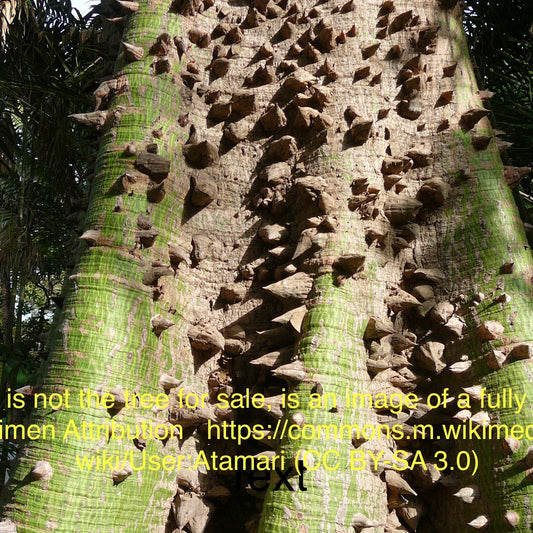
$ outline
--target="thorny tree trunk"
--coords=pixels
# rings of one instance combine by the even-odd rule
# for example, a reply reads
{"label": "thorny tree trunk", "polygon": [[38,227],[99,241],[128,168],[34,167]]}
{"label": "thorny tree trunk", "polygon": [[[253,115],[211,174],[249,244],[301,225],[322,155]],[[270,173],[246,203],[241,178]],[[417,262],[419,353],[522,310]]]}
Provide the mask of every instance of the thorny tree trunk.
{"label": "thorny tree trunk", "polygon": [[[36,441],[27,446],[10,486],[8,515],[20,532],[55,531],[177,531],[344,532],[373,523],[369,530],[463,532],[477,529],[530,531],[530,488],[527,477],[526,440],[512,458],[504,450],[517,447],[513,441],[444,441],[439,429],[458,409],[391,412],[348,408],[310,409],[306,400],[310,392],[344,398],[345,392],[417,392],[421,398],[450,386],[452,396],[481,383],[491,393],[509,385],[515,392],[530,391],[531,256],[476,87],[454,1],[270,2],[187,1],[142,3],[129,19],[114,82],[100,91],[105,101],[109,87],[119,90],[109,111],[78,118],[106,121],[84,236],[89,244],[70,286],[43,390],[121,387],[156,394],[161,373],[181,377],[189,390],[212,393],[251,390],[271,397],[271,413],[237,410],[231,415],[239,422],[276,425],[281,391],[294,387],[303,405],[283,415],[294,424],[403,424],[403,440],[353,441],[350,436],[281,441],[280,449],[290,461],[297,449],[338,452],[339,469],[319,468],[306,474],[307,491],[269,490],[260,517],[255,499],[234,484],[233,473],[163,473],[143,470],[114,485],[109,472],[78,472],[76,453],[142,451],[122,441]],[[480,464],[476,475],[416,467],[398,480],[388,454],[378,469],[349,469],[349,452],[355,450],[421,449],[428,463],[438,463],[433,454],[445,449],[451,462],[459,449],[476,450]],[[201,448],[228,454],[261,452],[260,442],[208,441],[204,427],[196,428],[186,441],[145,442],[149,454],[196,454]],[[103,423],[111,417],[105,410],[40,412],[39,419],[63,428],[70,418]],[[530,410],[489,409],[491,421],[527,425]],[[166,421],[166,414],[126,408],[114,416],[120,422]],[[44,458],[54,469],[51,479],[30,482],[32,465]],[[435,439],[412,439],[409,428],[415,423],[434,423]],[[230,415],[211,408],[192,422],[217,421]],[[177,421],[188,415],[172,406],[169,420]],[[473,402],[470,417],[483,423],[479,405]],[[289,322],[284,313],[297,308]]]}

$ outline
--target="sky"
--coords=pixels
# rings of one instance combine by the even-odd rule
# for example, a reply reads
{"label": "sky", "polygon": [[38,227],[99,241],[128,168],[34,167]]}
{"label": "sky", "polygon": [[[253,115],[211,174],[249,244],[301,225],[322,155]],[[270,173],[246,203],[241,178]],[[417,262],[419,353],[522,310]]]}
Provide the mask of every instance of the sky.
{"label": "sky", "polygon": [[87,13],[94,2],[93,2],[89,0],[71,0],[72,4],[72,6],[78,9],[83,15]]}

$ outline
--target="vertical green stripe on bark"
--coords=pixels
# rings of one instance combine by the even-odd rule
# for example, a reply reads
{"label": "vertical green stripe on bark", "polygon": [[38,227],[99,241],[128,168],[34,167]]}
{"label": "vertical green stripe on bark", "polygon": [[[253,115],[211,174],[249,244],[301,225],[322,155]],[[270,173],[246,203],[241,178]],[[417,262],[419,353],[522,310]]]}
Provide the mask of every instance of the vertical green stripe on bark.
{"label": "vertical green stripe on bark", "polygon": [[[369,381],[366,371],[366,353],[362,338],[366,322],[365,303],[358,307],[357,282],[348,282],[340,288],[334,285],[330,273],[316,279],[311,297],[311,306],[307,315],[297,353],[309,371],[309,380],[294,388],[302,405],[287,412],[288,419],[295,412],[303,412],[305,423],[314,426],[330,426],[330,434],[322,427],[322,435],[311,439],[287,439],[282,442],[280,452],[287,458],[294,458],[299,450],[309,452],[309,466],[313,469],[324,459],[324,464],[317,469],[304,474],[306,491],[289,492],[285,487],[277,491],[269,490],[264,505],[260,533],[288,532],[293,533],[334,533],[340,527],[348,527],[356,513],[362,513],[378,521],[383,517],[385,488],[368,469],[355,470],[360,464],[354,463],[354,471],[350,466],[350,453],[354,449],[351,443],[351,432],[347,430],[335,439],[334,428],[339,431],[342,425],[365,424],[377,425],[375,413],[370,410],[347,408],[345,402],[346,393],[367,393]],[[316,408],[317,393],[312,392],[314,383],[322,385],[323,408]],[[332,405],[332,397],[336,398],[337,406]],[[315,398],[313,406],[309,404],[310,398]]]}
{"label": "vertical green stripe on bark", "polygon": [[[168,190],[175,190],[177,153],[176,126],[179,104],[173,72],[155,77],[150,67],[154,58],[147,51],[162,31],[179,34],[177,18],[166,13],[166,2],[143,3],[125,33],[124,41],[144,47],[145,55],[142,61],[118,66],[117,75],[127,76],[129,90],[113,102],[113,109],[123,108],[119,124],[103,135],[95,170],[95,176],[86,222],[86,229],[100,228],[102,242],[83,253],[70,285],[61,319],[55,331],[47,376],[43,389],[44,393],[71,391],[73,408],[56,411],[39,409],[35,417],[36,424],[53,424],[56,428],[56,441],[37,440],[28,445],[14,475],[8,514],[17,525],[19,533],[50,531],[61,533],[101,531],[107,533],[160,531],[168,514],[168,506],[175,489],[175,473],[147,468],[135,472],[122,483],[114,485],[108,465],[103,471],[81,472],[75,455],[97,456],[132,453],[128,460],[138,467],[142,464],[142,452],[128,439],[61,438],[69,422],[103,424],[111,421],[132,426],[138,423],[161,424],[166,421],[165,410],[157,415],[151,409],[127,408],[114,415],[103,408],[80,408],[77,404],[77,391],[102,386],[105,392],[117,385],[138,393],[158,394],[162,391],[157,383],[162,372],[179,374],[187,370],[175,368],[170,349],[176,349],[182,326],[179,322],[179,308],[173,317],[163,299],[154,302],[151,288],[142,283],[143,270],[155,259],[168,261],[166,246],[182,206],[171,193],[161,203],[150,208],[143,189],[124,196],[124,211],[113,210],[119,193],[112,190],[113,182],[125,171],[132,168],[133,158],[127,158],[121,153],[128,142],[135,141],[141,150],[150,141],[152,129],[163,128],[163,139],[157,141],[159,153],[173,160]],[[151,208],[153,226],[159,233],[154,247],[140,251],[135,245],[136,218]],[[50,481],[29,482],[29,472],[37,460],[46,459],[55,471]],[[157,313],[171,318],[177,325],[158,337],[151,331],[150,320]],[[174,452],[176,446],[171,440],[166,447],[161,441],[147,439],[145,453],[162,456]],[[170,286],[178,288],[178,281],[169,281]]]}
{"label": "vertical green stripe on bark", "polygon": [[[530,341],[533,328],[533,304],[531,254],[510,188],[505,184],[502,161],[493,141],[486,150],[476,151],[471,144],[472,135],[492,135],[488,122],[484,121],[468,132],[457,130],[450,146],[457,169],[471,176],[467,179],[459,172],[455,181],[450,205],[442,222],[442,237],[438,243],[439,254],[454,281],[448,285],[453,294],[464,293],[466,297],[465,311],[468,329],[460,347],[474,362],[474,373],[473,384],[481,384],[494,399],[506,389],[517,395],[527,394],[526,407],[518,414],[515,408],[482,408],[490,414],[491,423],[525,427],[532,423],[531,407],[533,400],[533,368],[530,361],[509,361],[499,371],[487,367],[485,356],[491,348],[506,350],[505,345]],[[441,498],[440,511],[450,518],[442,523],[442,530],[452,533],[473,531],[466,523],[482,514],[490,520],[490,532],[511,530],[504,520],[506,510],[516,511],[520,517],[518,525],[512,530],[519,533],[530,531],[533,489],[522,465],[517,464],[533,441],[524,437],[519,451],[514,456],[503,452],[501,437],[484,440],[461,440],[458,448],[476,452],[480,467],[474,477],[470,476],[472,469],[463,478],[463,484],[478,484],[481,490],[481,497],[471,505],[459,504],[459,512],[452,512],[458,505],[457,498],[446,503]],[[458,20],[442,17],[443,30],[453,37],[451,43],[462,75],[458,80],[456,95],[458,106],[464,112],[473,107],[482,105],[476,93],[477,86],[469,60],[465,38]],[[476,331],[480,323],[488,320],[498,321],[506,328],[502,338],[489,342],[482,340]],[[514,272],[505,274],[500,273],[501,266],[509,261],[514,263]],[[477,306],[472,305],[472,296],[482,292],[486,298]],[[510,302],[504,304],[493,301],[504,292],[510,296]],[[474,402],[471,409],[474,413],[481,408]]]}

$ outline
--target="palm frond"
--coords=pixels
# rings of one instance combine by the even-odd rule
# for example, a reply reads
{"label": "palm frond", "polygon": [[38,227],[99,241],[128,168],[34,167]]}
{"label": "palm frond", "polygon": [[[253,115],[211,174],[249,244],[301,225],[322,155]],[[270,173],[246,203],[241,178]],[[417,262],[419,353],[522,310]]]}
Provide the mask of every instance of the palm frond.
{"label": "palm frond", "polygon": [[0,0],[0,48],[2,48],[5,42],[5,38],[11,24],[17,15],[20,5],[19,0]]}

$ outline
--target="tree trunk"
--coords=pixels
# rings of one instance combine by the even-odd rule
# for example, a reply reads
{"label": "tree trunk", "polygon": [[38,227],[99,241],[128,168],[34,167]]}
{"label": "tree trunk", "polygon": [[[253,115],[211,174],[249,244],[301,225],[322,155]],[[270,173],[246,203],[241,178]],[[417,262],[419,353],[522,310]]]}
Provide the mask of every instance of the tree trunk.
{"label": "tree trunk", "polygon": [[[166,424],[167,420],[187,428],[182,439],[132,441],[109,438],[37,440],[26,446],[6,496],[8,515],[20,532],[125,531],[242,531],[310,533],[357,530],[467,532],[476,526],[502,532],[518,516],[515,531],[529,531],[530,490],[524,468],[525,442],[510,461],[498,440],[444,438],[460,405],[430,408],[446,393],[457,398],[464,388],[482,384],[490,394],[511,386],[515,393],[526,393],[530,369],[531,256],[475,84],[455,2],[413,0],[400,2],[306,2],[216,3],[189,1],[144,3],[130,16],[113,86],[119,91],[108,111],[78,119],[105,121],[84,238],[89,244],[71,281],[43,387],[44,393],[71,391],[74,404],[79,390],[126,390],[155,395],[163,392],[161,373],[185,380],[172,389],[170,407],[157,413],[138,405],[109,412],[103,408],[39,409],[35,423],[55,424],[59,436],[71,421]],[[264,442],[285,458],[282,473],[302,460],[308,471],[284,481],[273,476],[259,519],[254,491],[235,484],[235,472],[216,471],[203,454],[252,455],[265,450]],[[134,467],[144,454],[185,456],[181,471],[79,472],[76,455],[129,454]],[[236,408],[230,413],[217,407],[217,394],[250,392],[270,398],[264,410]],[[486,410],[493,422],[527,425],[530,417],[526,407],[517,414],[502,403],[487,409],[472,401],[470,417],[478,421]],[[216,438],[210,426],[232,419],[242,426],[257,424],[273,433],[243,440]],[[200,412],[179,408],[177,390],[208,394],[209,404]],[[41,459],[53,467],[51,479],[29,471]],[[427,423],[434,435],[423,439],[412,426]],[[368,393],[363,406],[346,403]],[[405,406],[408,393],[420,398]],[[476,487],[453,497],[466,484]],[[389,401],[375,407],[380,394]]]}

